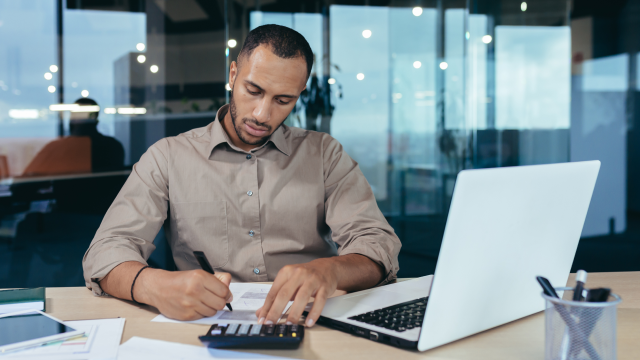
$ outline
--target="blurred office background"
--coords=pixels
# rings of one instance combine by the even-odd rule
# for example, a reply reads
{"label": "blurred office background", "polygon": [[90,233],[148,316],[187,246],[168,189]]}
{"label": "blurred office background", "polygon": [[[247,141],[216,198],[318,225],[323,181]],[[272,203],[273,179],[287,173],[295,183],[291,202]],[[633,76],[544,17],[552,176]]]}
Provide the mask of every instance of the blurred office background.
{"label": "blurred office background", "polygon": [[[316,57],[308,88],[287,120],[289,125],[332,134],[360,165],[372,187],[380,207],[402,241],[400,277],[427,275],[434,270],[457,172],[463,169],[528,165],[599,159],[602,167],[573,267],[594,271],[640,270],[640,96],[640,0],[466,0],[346,0],[0,0],[0,287],[83,286],[81,260],[103,216],[141,154],[157,140],[211,123],[217,109],[228,101],[227,80],[229,62],[235,60],[247,33],[258,25],[274,23],[290,27],[306,36]],[[154,267],[175,268],[162,231],[155,239],[157,248],[150,261]]]}

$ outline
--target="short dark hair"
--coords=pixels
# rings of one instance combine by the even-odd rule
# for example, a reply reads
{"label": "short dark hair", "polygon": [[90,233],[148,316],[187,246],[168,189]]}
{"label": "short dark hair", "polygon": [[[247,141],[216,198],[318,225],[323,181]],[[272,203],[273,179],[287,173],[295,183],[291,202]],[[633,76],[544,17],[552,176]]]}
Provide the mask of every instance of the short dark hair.
{"label": "short dark hair", "polygon": [[75,101],[75,104],[89,106],[96,106],[98,105],[96,101],[90,98],[86,98],[82,97],[84,98],[80,98]]}
{"label": "short dark hair", "polygon": [[280,58],[289,59],[298,57],[302,57],[306,62],[307,66],[307,75],[309,78],[313,64],[313,53],[309,44],[301,34],[290,28],[283,26],[272,24],[266,24],[258,27],[250,31],[238,56],[239,61],[244,56],[249,57],[254,49],[261,45],[268,45],[273,53]]}

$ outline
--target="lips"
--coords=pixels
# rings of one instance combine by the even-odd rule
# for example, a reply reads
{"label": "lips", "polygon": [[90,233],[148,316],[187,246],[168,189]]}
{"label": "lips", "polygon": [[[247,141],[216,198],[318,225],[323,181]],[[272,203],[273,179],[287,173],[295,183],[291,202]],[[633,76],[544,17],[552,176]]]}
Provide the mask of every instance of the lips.
{"label": "lips", "polygon": [[245,131],[246,131],[251,135],[256,137],[260,137],[265,135],[267,132],[267,130],[263,130],[258,128],[255,128],[248,124],[249,123],[244,123]]}

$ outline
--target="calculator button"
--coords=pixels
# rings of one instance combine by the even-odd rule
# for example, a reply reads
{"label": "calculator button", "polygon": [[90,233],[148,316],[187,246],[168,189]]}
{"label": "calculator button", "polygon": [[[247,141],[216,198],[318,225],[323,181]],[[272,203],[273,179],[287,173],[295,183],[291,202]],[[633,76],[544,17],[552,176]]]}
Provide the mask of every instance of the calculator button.
{"label": "calculator button", "polygon": [[249,335],[251,336],[255,336],[260,335],[260,330],[261,332],[262,325],[258,324],[257,325],[253,325],[250,331]]}
{"label": "calculator button", "polygon": [[287,326],[285,325],[278,325],[276,328],[276,335],[279,337],[283,337],[287,335]]}
{"label": "calculator button", "polygon": [[227,328],[225,335],[234,335],[236,332],[239,326],[238,324],[230,324]]}
{"label": "calculator button", "polygon": [[290,336],[295,338],[296,337],[298,336],[299,329],[299,325],[294,324],[289,326],[289,330]]}
{"label": "calculator button", "polygon": [[252,326],[249,324],[242,324],[239,329],[237,334],[238,336],[247,335],[250,327]]}
{"label": "calculator button", "polygon": [[275,325],[267,325],[265,328],[264,334],[267,335],[274,335],[275,331]]}

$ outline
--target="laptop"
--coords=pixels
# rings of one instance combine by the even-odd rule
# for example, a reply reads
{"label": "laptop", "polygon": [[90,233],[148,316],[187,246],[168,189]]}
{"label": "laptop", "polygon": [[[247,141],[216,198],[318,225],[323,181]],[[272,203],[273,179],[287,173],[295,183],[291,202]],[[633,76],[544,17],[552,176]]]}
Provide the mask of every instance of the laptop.
{"label": "laptop", "polygon": [[544,310],[544,302],[535,276],[546,276],[553,284],[564,285],[567,281],[600,167],[600,161],[582,162],[461,171],[458,175],[434,275],[396,283],[332,298],[327,302],[317,323],[376,341],[399,347],[428,350],[494,327],[519,319]]}

